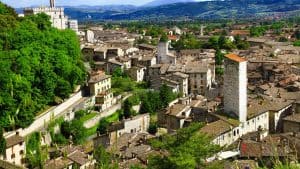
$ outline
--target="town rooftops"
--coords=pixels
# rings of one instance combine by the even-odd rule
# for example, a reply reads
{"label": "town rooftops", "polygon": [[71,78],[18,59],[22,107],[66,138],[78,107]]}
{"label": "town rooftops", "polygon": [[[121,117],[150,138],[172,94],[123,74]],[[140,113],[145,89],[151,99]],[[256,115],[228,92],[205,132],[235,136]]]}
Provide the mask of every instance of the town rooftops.
{"label": "town rooftops", "polygon": [[106,73],[100,73],[98,74],[93,74],[90,79],[89,82],[90,83],[96,83],[109,78],[112,76],[108,75],[104,74]]}
{"label": "town rooftops", "polygon": [[10,163],[6,161],[0,160],[0,168],[3,169],[25,169],[23,167],[15,165],[15,164]]}
{"label": "town rooftops", "polygon": [[80,166],[84,165],[89,162],[89,158],[88,160],[87,155],[79,151],[76,151],[68,155],[68,158],[72,161],[76,163],[82,165]]}
{"label": "town rooftops", "polygon": [[233,36],[240,35],[250,35],[250,30],[232,30],[230,34]]}
{"label": "town rooftops", "polygon": [[180,72],[176,72],[172,75],[182,78],[188,78],[190,76],[188,75]]}
{"label": "town rooftops", "polygon": [[209,68],[208,69],[208,65],[207,63],[197,62],[189,62],[185,67],[185,73],[207,73],[207,72]]}
{"label": "town rooftops", "polygon": [[51,160],[47,162],[46,161],[45,168],[50,169],[64,169],[64,168],[69,166],[74,163],[70,160],[66,158],[61,157],[53,160]]}
{"label": "town rooftops", "polygon": [[284,118],[285,121],[289,121],[293,122],[300,123],[300,114],[298,113],[291,115]]}
{"label": "town rooftops", "polygon": [[174,104],[174,105],[168,108],[166,114],[173,116],[180,116],[180,113],[189,108],[190,108],[189,106],[181,104]]}
{"label": "town rooftops", "polygon": [[226,58],[233,61],[238,62],[246,62],[247,60],[246,59],[239,56],[235,54],[231,54],[233,53],[225,55]]}
{"label": "town rooftops", "polygon": [[220,135],[225,133],[231,130],[232,126],[228,123],[222,120],[217,120],[217,121],[207,124],[207,125],[200,129],[200,132],[207,134],[214,137],[220,136]]}
{"label": "town rooftops", "polygon": [[24,138],[18,135],[16,135],[6,138],[6,148],[8,148],[21,143],[24,142]]}
{"label": "town rooftops", "polygon": [[292,101],[274,100],[273,101],[258,99],[252,99],[254,100],[250,100],[249,103],[247,115],[247,118],[250,119],[254,117],[258,116],[266,112],[270,112],[268,111],[275,112],[280,111],[280,110],[285,108],[289,106],[294,102]]}

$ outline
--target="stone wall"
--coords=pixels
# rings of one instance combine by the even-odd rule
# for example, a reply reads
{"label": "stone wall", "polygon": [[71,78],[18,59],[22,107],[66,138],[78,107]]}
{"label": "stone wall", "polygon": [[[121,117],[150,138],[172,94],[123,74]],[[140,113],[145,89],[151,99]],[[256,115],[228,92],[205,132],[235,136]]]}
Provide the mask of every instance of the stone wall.
{"label": "stone wall", "polygon": [[[71,96],[70,98],[66,100],[61,104],[57,106],[53,107],[42,114],[36,117],[33,123],[28,127],[24,129],[18,129],[20,136],[24,137],[32,133],[40,130],[46,126],[49,122],[55,118],[59,117],[64,115],[64,113],[71,111],[81,102],[79,101],[83,101],[82,92],[83,91],[79,91]],[[8,132],[10,133],[5,133],[5,137],[8,137],[13,135],[17,132]]]}

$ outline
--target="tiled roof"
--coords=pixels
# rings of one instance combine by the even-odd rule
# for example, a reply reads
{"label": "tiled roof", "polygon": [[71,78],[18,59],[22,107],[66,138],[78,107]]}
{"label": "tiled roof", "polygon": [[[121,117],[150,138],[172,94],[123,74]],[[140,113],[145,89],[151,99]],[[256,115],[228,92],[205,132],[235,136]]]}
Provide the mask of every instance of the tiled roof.
{"label": "tiled roof", "polygon": [[63,169],[69,166],[73,163],[72,161],[66,158],[62,158],[62,157],[57,159],[51,160],[47,162],[46,163],[44,167],[47,169]]}
{"label": "tiled roof", "polygon": [[89,81],[89,83],[96,83],[106,79],[110,78],[111,76],[103,74],[99,74],[101,75],[96,75],[91,77]]}
{"label": "tiled roof", "polygon": [[205,133],[211,136],[216,137],[231,130],[232,126],[228,123],[222,120],[219,120],[208,124],[202,128],[201,127],[200,132]]}
{"label": "tiled roof", "polygon": [[8,138],[6,138],[6,147],[8,148],[18,144],[24,142],[24,138],[18,135],[13,135],[15,136],[12,136]]}
{"label": "tiled roof", "polygon": [[84,165],[89,162],[89,158],[88,160],[87,155],[79,151],[75,151],[75,152],[70,154],[69,156],[68,154],[68,158],[74,162],[81,165]]}
{"label": "tiled roof", "polygon": [[285,117],[284,120],[289,121],[300,123],[300,114],[298,113],[296,114],[295,114]]}
{"label": "tiled roof", "polygon": [[233,61],[238,62],[243,62],[248,61],[246,59],[239,56],[235,54],[229,54],[225,55],[225,57]]}
{"label": "tiled roof", "polygon": [[174,104],[173,106],[169,107],[166,113],[166,114],[174,116],[176,116],[181,112],[185,110],[185,109],[189,107],[189,106],[181,104]]}
{"label": "tiled roof", "polygon": [[3,169],[25,169],[23,167],[15,165],[11,163],[1,160],[0,161],[0,168]]}

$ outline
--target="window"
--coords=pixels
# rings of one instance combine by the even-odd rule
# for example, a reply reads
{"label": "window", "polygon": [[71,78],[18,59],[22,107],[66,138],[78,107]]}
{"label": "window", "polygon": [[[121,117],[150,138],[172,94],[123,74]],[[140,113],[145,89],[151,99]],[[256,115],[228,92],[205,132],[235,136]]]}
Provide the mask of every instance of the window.
{"label": "window", "polygon": [[237,133],[239,136],[239,129],[237,129]]}
{"label": "window", "polygon": [[14,159],[15,158],[15,154],[12,154],[11,157],[11,159]]}
{"label": "window", "polygon": [[22,149],[20,152],[20,155],[23,155],[24,153],[24,151]]}
{"label": "window", "polygon": [[235,130],[233,135],[236,136],[236,132]]}
{"label": "window", "polygon": [[23,142],[20,142],[19,145],[22,146],[23,144]]}

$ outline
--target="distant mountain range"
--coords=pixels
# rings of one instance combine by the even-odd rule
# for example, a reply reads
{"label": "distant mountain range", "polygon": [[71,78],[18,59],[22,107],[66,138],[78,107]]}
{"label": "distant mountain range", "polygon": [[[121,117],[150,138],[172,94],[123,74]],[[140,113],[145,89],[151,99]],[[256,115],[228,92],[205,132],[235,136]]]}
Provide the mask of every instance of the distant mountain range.
{"label": "distant mountain range", "polygon": [[65,7],[65,13],[72,18],[82,21],[91,20],[91,21],[110,20],[148,20],[177,19],[195,18],[206,19],[221,19],[252,18],[256,17],[256,18],[273,16],[300,15],[300,0],[219,0],[200,2],[190,2],[191,0],[155,0],[155,1],[140,7],[128,5],[96,6]]}
{"label": "distant mountain range", "polygon": [[169,4],[182,3],[191,2],[195,2],[195,0],[155,0],[151,2],[144,5],[142,6],[147,7],[152,7],[165,5]]}

